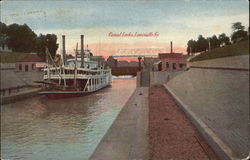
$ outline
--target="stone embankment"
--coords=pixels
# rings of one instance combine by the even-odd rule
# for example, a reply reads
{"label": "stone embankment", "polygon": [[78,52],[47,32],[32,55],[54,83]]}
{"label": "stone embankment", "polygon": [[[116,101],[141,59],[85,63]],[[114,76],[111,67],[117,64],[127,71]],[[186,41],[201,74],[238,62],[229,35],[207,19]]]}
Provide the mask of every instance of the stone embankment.
{"label": "stone embankment", "polygon": [[1,68],[0,73],[1,79],[0,83],[1,87],[0,92],[1,100],[1,104],[3,104],[13,102],[31,96],[29,95],[33,95],[40,90],[39,86],[35,83],[33,82],[42,80],[43,73],[41,72],[18,72],[13,69],[15,69],[15,65],[11,64],[1,64]]}
{"label": "stone embankment", "polygon": [[247,55],[241,56],[229,57],[190,63],[190,70],[177,76],[165,84],[165,86],[193,122],[213,147],[221,159],[240,159],[248,156],[250,147],[249,142],[249,56]]}

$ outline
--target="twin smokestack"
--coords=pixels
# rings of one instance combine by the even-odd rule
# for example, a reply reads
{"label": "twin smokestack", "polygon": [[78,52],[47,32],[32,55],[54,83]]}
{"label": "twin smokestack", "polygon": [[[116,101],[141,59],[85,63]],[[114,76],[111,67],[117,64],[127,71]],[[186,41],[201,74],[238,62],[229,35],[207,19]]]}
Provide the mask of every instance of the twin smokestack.
{"label": "twin smokestack", "polygon": [[172,41],[170,41],[170,42],[170,53],[173,53],[173,51],[172,48],[173,50]]}
{"label": "twin smokestack", "polygon": [[[85,66],[84,65],[84,35],[82,35],[80,36],[81,40],[81,67]],[[65,41],[65,35],[62,35],[62,53],[63,57],[62,57],[64,62],[63,62],[65,65],[66,56]]]}

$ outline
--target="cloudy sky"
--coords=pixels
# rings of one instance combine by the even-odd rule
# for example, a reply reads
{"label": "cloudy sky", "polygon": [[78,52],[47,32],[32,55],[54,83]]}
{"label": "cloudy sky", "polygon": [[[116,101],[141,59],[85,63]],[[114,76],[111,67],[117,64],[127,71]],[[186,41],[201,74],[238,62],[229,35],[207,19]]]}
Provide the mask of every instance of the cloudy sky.
{"label": "cloudy sky", "polygon": [[[61,42],[61,35],[66,35],[66,49],[71,54],[80,38],[81,33],[85,35],[85,43],[93,50],[94,54],[106,56],[114,54],[118,48],[163,48],[169,51],[169,42],[173,41],[175,52],[181,52],[185,53],[187,41],[191,39],[196,39],[200,34],[207,37],[225,32],[228,36],[232,32],[231,27],[232,23],[240,21],[245,26],[249,26],[248,17],[249,19],[249,2],[246,0],[157,0],[120,0],[116,1],[112,0],[83,0],[79,1],[75,0],[70,1],[62,0],[50,0],[40,1],[36,0],[24,1],[20,0],[16,1],[10,0],[5,0],[1,2],[1,21],[7,24],[17,23],[18,24],[27,24],[38,34],[57,33],[59,45]],[[158,33],[158,36],[149,36],[111,37],[110,32],[119,34],[121,32],[134,34]]]}

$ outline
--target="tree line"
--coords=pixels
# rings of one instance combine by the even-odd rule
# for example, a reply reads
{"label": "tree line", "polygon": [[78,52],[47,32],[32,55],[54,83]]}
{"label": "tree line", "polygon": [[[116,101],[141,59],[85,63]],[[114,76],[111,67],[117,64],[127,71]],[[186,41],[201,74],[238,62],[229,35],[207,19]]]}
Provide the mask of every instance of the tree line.
{"label": "tree line", "polygon": [[[208,37],[206,38],[201,35],[198,36],[198,40],[194,40],[192,39],[187,42],[187,51],[188,55],[199,52],[205,52],[209,50],[209,48],[212,49],[217,48],[221,46],[229,45],[233,43],[235,43],[239,41],[247,38],[247,31],[245,31],[245,26],[243,26],[241,22],[236,22],[232,24],[232,28],[233,32],[230,37],[230,38],[224,33],[220,34],[218,37],[215,35],[211,36],[213,37]],[[230,40],[231,37],[231,42]],[[248,31],[249,33],[249,30]]]}
{"label": "tree line", "polygon": [[17,24],[13,24],[7,25],[1,22],[0,23],[0,47],[4,45],[6,45],[10,48],[15,52],[28,52],[28,53],[32,52],[36,52],[41,58],[45,59],[46,56],[45,51],[46,46],[53,58],[54,57],[58,48],[57,37],[55,34],[45,34],[47,35],[40,34],[39,36],[26,24],[21,25]]}

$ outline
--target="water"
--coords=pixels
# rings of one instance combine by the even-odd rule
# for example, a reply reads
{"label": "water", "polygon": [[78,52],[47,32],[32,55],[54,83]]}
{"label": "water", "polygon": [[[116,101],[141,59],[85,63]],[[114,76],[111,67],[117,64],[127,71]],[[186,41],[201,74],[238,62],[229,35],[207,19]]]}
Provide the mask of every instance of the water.
{"label": "water", "polygon": [[90,95],[89,96],[55,100],[49,99],[44,96],[40,96],[32,97],[28,99],[11,104],[5,105],[1,107],[1,157],[5,159],[16,160],[70,160],[85,160],[90,156],[114,120],[121,109],[135,89],[135,79],[114,79],[111,87],[109,87]]}

